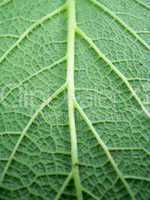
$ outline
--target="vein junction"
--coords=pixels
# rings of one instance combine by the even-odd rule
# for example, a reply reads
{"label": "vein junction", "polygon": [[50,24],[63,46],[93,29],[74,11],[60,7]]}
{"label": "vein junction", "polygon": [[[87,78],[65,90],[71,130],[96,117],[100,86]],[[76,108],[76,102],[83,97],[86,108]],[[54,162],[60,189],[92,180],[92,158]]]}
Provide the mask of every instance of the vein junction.
{"label": "vein junction", "polygon": [[[17,47],[18,44],[34,29],[42,22],[61,12],[63,10],[67,8],[68,12],[68,22],[67,53],[67,83],[61,87],[46,101],[45,101],[33,116],[23,131],[20,138],[17,143],[11,155],[0,180],[1,183],[4,180],[6,173],[14,157],[18,147],[26,133],[33,121],[38,115],[41,110],[46,106],[67,87],[68,91],[68,108],[69,122],[71,142],[72,167],[72,169],[60,191],[56,197],[56,199],[60,199],[61,195],[64,191],[71,178],[75,179],[74,180],[78,200],[83,200],[83,193],[82,195],[83,187],[81,186],[81,182],[79,172],[78,150],[77,139],[76,127],[75,120],[75,109],[79,110],[78,111],[89,127],[89,128],[97,140],[99,144],[103,149],[119,177],[126,188],[132,199],[134,199],[134,196],[128,185],[128,184],[116,164],[111,155],[107,146],[103,142],[96,131],[91,122],[86,115],[80,106],[76,101],[75,96],[74,71],[75,49],[75,33],[77,33],[86,40],[97,53],[101,57],[103,58],[105,62],[111,66],[114,70],[126,84],[137,101],[141,106],[143,110],[149,116],[147,112],[139,99],[125,79],[115,68],[109,61],[100,51],[95,45],[92,41],[83,31],[76,27],[76,17],[75,0],[68,0],[66,5],[62,6],[62,7],[51,14],[46,16],[29,28],[19,39],[4,55],[0,60],[0,64],[4,60],[13,49]],[[102,5],[98,4],[96,0],[89,0],[92,2],[102,7]],[[103,6],[103,7],[108,13],[112,15],[108,9]],[[138,41],[143,42],[142,39]],[[66,58],[63,58],[61,61]]]}
{"label": "vein junction", "polygon": [[89,127],[92,132],[99,143],[99,144],[103,149],[106,155],[110,161],[114,169],[118,175],[118,176],[122,182],[130,196],[133,200],[135,199],[133,194],[129,187],[128,183],[126,181],[123,176],[112,157],[108,149],[103,142],[89,120],[86,115],[82,110],[80,106],[76,101],[75,95],[74,74],[75,44],[75,33],[78,32],[78,28],[76,26],[76,17],[75,4],[75,0],[68,0],[68,14],[69,18],[68,25],[68,36],[67,43],[68,41],[67,54],[67,66],[68,72],[67,70],[68,101],[69,124],[70,128],[71,144],[72,166],[72,176],[73,176],[76,189],[77,197],[78,200],[82,200],[83,198],[83,193],[82,195],[83,188],[82,188],[80,179],[78,163],[79,163],[78,158],[78,154],[77,137],[75,121],[75,109],[77,109]]}
{"label": "vein junction", "polygon": [[67,42],[68,40],[67,55],[67,73],[68,93],[68,107],[69,121],[70,133],[71,141],[71,145],[72,165],[72,171],[75,185],[76,189],[77,197],[79,200],[83,200],[82,193],[80,179],[78,164],[78,158],[77,139],[76,133],[75,116],[75,110],[74,101],[75,97],[74,78],[74,66],[75,46],[75,37],[76,21],[75,0],[68,0],[68,15],[69,19],[68,24],[68,35]]}

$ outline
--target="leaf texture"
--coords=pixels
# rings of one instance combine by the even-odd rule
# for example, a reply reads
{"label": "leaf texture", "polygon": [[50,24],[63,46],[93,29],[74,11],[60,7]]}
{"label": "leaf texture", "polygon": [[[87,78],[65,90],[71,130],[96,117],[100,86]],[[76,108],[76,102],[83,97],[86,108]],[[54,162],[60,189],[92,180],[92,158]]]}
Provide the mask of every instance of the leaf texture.
{"label": "leaf texture", "polygon": [[1,0],[0,5],[0,200],[131,200],[150,200],[150,195],[150,36],[150,4],[148,0],[38,0]]}

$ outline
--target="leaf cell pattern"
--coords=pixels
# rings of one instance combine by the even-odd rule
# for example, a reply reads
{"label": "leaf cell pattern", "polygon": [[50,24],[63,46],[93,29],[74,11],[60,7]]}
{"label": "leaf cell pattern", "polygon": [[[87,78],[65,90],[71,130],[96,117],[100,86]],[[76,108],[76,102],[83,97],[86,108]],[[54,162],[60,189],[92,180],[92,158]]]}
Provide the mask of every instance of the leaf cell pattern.
{"label": "leaf cell pattern", "polygon": [[150,200],[150,195],[150,59],[150,4],[148,0],[54,0],[1,0],[0,5],[0,200],[109,200]]}

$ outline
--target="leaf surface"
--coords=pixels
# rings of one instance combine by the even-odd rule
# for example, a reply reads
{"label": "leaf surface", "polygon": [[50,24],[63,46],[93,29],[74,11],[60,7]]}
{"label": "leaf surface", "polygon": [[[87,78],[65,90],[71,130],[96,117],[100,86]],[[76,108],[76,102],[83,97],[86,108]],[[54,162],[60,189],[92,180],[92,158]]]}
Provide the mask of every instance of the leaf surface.
{"label": "leaf surface", "polygon": [[150,196],[150,45],[150,5],[148,0],[73,0],[1,0],[0,5],[0,200],[104,200],[148,200]]}

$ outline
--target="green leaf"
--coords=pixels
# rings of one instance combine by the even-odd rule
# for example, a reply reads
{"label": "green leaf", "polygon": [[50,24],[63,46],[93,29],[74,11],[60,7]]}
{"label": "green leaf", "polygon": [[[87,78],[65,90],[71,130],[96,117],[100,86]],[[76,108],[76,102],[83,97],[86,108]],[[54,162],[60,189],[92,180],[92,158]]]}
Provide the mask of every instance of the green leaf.
{"label": "green leaf", "polygon": [[41,0],[1,0],[0,5],[0,200],[107,200],[148,200],[150,196],[150,45],[150,5],[148,0]]}

